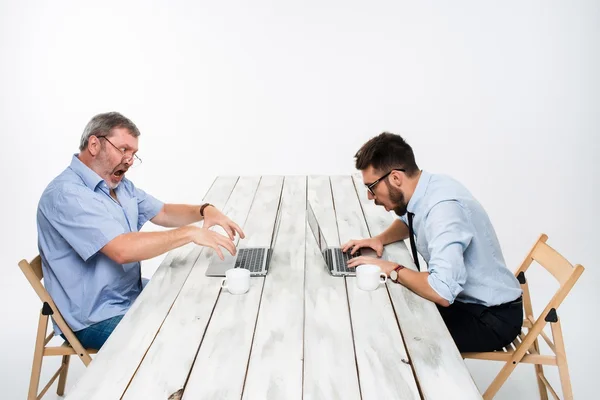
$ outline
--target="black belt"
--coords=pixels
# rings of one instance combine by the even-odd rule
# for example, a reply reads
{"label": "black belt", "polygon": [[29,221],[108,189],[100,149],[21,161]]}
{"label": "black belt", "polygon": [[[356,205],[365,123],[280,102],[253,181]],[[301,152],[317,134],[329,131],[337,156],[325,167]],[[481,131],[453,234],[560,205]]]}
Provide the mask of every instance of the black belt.
{"label": "black belt", "polygon": [[510,302],[504,303],[493,307],[496,308],[504,308],[513,306],[518,305],[520,306],[521,305],[523,300],[521,295],[518,298]]}

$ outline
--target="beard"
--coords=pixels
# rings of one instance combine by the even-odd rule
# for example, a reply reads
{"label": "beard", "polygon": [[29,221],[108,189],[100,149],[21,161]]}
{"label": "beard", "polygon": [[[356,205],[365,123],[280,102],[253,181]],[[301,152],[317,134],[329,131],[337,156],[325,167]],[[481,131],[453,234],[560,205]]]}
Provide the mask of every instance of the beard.
{"label": "beard", "polygon": [[407,212],[407,204],[405,200],[404,196],[401,190],[393,187],[389,184],[387,180],[385,182],[389,192],[389,196],[390,200],[393,204],[393,211],[399,216],[404,216]]}
{"label": "beard", "polygon": [[101,176],[109,188],[109,189],[114,190],[120,185],[125,175],[129,168],[129,166],[122,163],[121,162],[115,166],[114,162],[111,161],[106,152],[103,148],[103,156],[99,157],[98,164],[99,162],[99,167],[103,172]]}

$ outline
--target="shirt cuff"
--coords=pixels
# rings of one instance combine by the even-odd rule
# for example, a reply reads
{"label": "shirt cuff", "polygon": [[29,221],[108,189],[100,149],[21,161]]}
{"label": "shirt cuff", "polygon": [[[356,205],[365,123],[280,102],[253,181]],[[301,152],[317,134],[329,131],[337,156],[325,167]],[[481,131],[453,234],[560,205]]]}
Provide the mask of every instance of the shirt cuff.
{"label": "shirt cuff", "polygon": [[454,281],[446,282],[440,279],[436,273],[430,273],[428,277],[428,282],[432,289],[451,304],[452,304],[460,292],[464,289],[458,284]]}

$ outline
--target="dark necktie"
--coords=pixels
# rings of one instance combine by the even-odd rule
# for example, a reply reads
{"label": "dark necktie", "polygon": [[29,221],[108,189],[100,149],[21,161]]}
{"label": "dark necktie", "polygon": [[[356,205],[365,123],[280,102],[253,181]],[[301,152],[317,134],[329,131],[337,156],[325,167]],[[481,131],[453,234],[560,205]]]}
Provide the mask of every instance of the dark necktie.
{"label": "dark necktie", "polygon": [[413,259],[418,271],[420,271],[420,267],[416,247],[415,240],[415,236],[413,226],[413,220],[414,214],[409,212],[408,213],[409,232],[410,238],[410,242],[412,253]]}

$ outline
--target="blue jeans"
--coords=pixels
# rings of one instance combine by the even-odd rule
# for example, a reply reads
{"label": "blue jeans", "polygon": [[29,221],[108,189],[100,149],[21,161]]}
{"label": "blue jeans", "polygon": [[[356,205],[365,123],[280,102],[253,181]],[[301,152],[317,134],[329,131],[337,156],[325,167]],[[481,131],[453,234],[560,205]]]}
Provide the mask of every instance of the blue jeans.
{"label": "blue jeans", "polygon": [[[123,317],[123,315],[119,316],[116,316],[92,325],[74,333],[84,348],[100,349],[114,330]],[[62,337],[66,340],[65,336],[61,334]]]}

